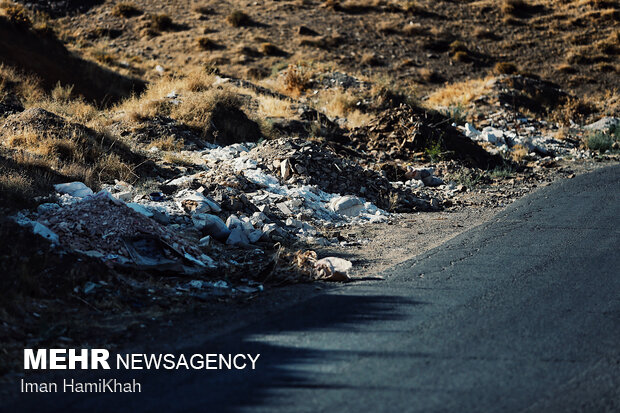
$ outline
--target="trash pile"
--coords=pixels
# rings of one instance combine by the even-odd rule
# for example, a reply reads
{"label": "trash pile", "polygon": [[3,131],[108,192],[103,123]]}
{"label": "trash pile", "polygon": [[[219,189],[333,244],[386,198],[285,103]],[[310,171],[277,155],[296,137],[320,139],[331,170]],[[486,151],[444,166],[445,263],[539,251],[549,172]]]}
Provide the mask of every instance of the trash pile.
{"label": "trash pile", "polygon": [[544,130],[550,126],[544,121],[533,121],[525,117],[509,120],[501,113],[495,113],[488,117],[492,125],[486,126],[480,131],[468,123],[461,128],[466,136],[475,141],[480,143],[491,153],[507,155],[516,150],[527,151],[528,156],[535,158],[552,156],[558,158],[572,156],[578,159],[590,157],[590,152],[581,148],[580,142],[575,139],[567,138],[560,140],[545,134]]}
{"label": "trash pile", "polygon": [[[501,159],[491,154],[474,144],[452,125],[453,120],[438,113],[403,104],[398,107],[388,109],[382,112],[366,125],[352,130],[349,135],[350,146],[359,152],[369,155],[368,159],[376,163],[394,161],[402,162],[417,159],[430,151],[440,151],[446,159],[458,159],[468,166],[487,168],[501,163]],[[396,180],[394,176],[390,179]]]}
{"label": "trash pile", "polygon": [[168,271],[173,270],[187,274],[217,268],[214,260],[170,229],[149,218],[147,211],[135,204],[128,204],[114,197],[107,190],[94,194],[84,183],[74,182],[72,183],[56,185],[56,190],[62,194],[58,203],[46,203],[39,205],[34,220],[23,214],[19,215],[16,220],[20,224],[33,226],[33,230],[42,234],[51,241],[62,248],[100,259],[111,265],[129,266],[144,270]]}
{"label": "trash pile", "polygon": [[[339,244],[340,240],[332,234],[337,227],[389,221],[389,210],[426,210],[438,207],[429,199],[416,198],[409,187],[395,185],[379,173],[342,158],[325,148],[301,139],[283,139],[260,143],[234,144],[227,146],[206,145],[207,149],[182,152],[196,164],[199,172],[184,174],[159,184],[157,190],[137,188],[128,183],[119,181],[95,193],[83,183],[77,182],[56,185],[57,198],[38,206],[37,211],[22,211],[14,218],[20,225],[27,226],[59,247],[101,260],[108,265],[138,269],[166,271],[181,275],[214,274],[218,271],[264,273],[272,264],[282,245],[292,247],[300,243],[303,247]],[[432,185],[435,178],[428,170],[412,170],[410,179]],[[312,277],[328,278],[324,270],[313,272]]]}

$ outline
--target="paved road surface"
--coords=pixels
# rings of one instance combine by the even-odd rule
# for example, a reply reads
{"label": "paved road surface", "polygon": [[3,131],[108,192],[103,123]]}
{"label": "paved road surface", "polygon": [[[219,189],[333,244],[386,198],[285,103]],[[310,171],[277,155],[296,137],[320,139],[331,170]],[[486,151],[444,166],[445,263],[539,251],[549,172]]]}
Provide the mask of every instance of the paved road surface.
{"label": "paved road surface", "polygon": [[152,374],[142,376],[143,395],[26,398],[10,410],[105,411],[318,412],[513,412],[620,411],[620,167],[612,167],[546,187],[512,205],[493,221],[461,235],[446,244],[390,270],[387,281],[359,283],[319,293],[275,316],[183,352],[226,352],[261,353],[256,372],[207,372]]}

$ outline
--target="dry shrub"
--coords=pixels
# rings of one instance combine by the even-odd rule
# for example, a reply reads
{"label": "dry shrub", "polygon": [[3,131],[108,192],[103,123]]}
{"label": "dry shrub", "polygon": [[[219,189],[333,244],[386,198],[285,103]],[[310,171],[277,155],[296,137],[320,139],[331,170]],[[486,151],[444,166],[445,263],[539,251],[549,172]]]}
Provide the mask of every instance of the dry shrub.
{"label": "dry shrub", "polygon": [[364,65],[373,66],[379,66],[383,64],[383,63],[377,55],[373,52],[366,52],[361,56],[360,63]]}
{"label": "dry shrub", "polygon": [[259,112],[262,116],[267,117],[279,117],[288,118],[294,116],[294,112],[291,107],[291,103],[285,100],[282,100],[274,97],[263,95],[259,95],[257,98],[259,105]]}
{"label": "dry shrub", "polygon": [[32,23],[30,16],[26,8],[19,4],[8,2],[2,2],[0,5],[0,10],[4,16],[6,16],[10,22],[16,25],[26,27],[30,27]]}
{"label": "dry shrub", "polygon": [[157,31],[165,31],[174,29],[175,26],[170,16],[166,14],[155,14],[150,16],[150,29]]}
{"label": "dry shrub", "polygon": [[511,155],[511,159],[515,162],[519,163],[520,162],[528,155],[528,151],[526,147],[525,146],[521,144],[517,144],[512,148]]}
{"label": "dry shrub", "polygon": [[304,65],[300,65],[290,64],[286,70],[284,74],[283,83],[286,90],[294,94],[298,95],[304,92],[308,88],[310,81],[310,74],[308,70]]}
{"label": "dry shrub", "polygon": [[571,120],[576,123],[585,123],[592,114],[597,113],[598,109],[595,103],[589,99],[585,98],[581,99],[575,98],[570,98],[562,105],[555,109],[551,116],[552,119],[561,124],[569,124]]}
{"label": "dry shrub", "polygon": [[259,46],[259,50],[262,54],[272,56],[280,56],[285,54],[282,49],[279,48],[273,44],[269,42],[264,42]]}
{"label": "dry shrub", "polygon": [[219,49],[222,47],[220,45],[211,39],[205,36],[197,38],[197,42],[198,46],[203,50],[211,51],[214,50]]}
{"label": "dry shrub", "polygon": [[231,26],[236,27],[249,26],[253,24],[253,21],[249,15],[241,11],[237,10],[229,14],[226,18],[226,20]]}
{"label": "dry shrub", "polygon": [[526,1],[522,0],[504,0],[501,7],[501,11],[506,15],[517,17],[521,16],[529,11],[530,5]]}
{"label": "dry shrub", "polygon": [[184,146],[184,142],[182,139],[178,139],[173,136],[167,136],[165,137],[161,137],[157,139],[150,142],[147,146],[147,150],[151,149],[156,148],[163,151],[178,151],[182,150]]}
{"label": "dry shrub", "polygon": [[118,3],[113,9],[112,14],[118,17],[128,18],[137,16],[142,14],[142,11],[138,7],[133,4],[129,3]]}
{"label": "dry shrub", "polygon": [[494,67],[494,71],[499,74],[514,74],[518,72],[518,70],[517,66],[513,63],[509,62],[497,62]]}
{"label": "dry shrub", "polygon": [[434,109],[461,106],[465,106],[475,99],[487,94],[490,90],[489,81],[493,79],[492,76],[484,79],[472,79],[447,85],[433,92],[425,102],[429,107]]}
{"label": "dry shrub", "polygon": [[242,101],[238,95],[227,89],[218,89],[212,88],[203,92],[191,94],[183,98],[179,104],[171,107],[170,112],[171,117],[178,120],[191,127],[203,130],[208,128],[210,119],[213,111],[217,106],[234,110],[242,107]]}
{"label": "dry shrub", "polygon": [[428,34],[429,30],[427,27],[425,27],[418,23],[408,23],[410,24],[405,25],[402,31],[405,35],[410,36],[424,35]]}
{"label": "dry shrub", "polygon": [[464,63],[472,61],[471,60],[471,58],[467,52],[463,51],[458,51],[452,55],[452,59],[455,61]]}

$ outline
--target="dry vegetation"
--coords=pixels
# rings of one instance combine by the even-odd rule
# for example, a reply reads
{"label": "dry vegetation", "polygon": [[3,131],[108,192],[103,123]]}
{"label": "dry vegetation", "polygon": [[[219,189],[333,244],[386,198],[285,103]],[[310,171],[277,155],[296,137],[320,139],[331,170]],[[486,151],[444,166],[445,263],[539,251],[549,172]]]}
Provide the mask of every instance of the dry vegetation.
{"label": "dry vegetation", "polygon": [[[166,134],[146,142],[137,142],[118,136],[118,125],[130,130],[144,128],[157,119],[169,118],[211,140],[209,125],[217,111],[233,111],[262,124],[264,118],[292,118],[296,112],[290,100],[225,83],[214,86],[215,74],[260,80],[257,84],[308,103],[333,118],[346,118],[346,127],[364,126],[380,108],[420,98],[427,108],[445,110],[456,108],[468,115],[475,99],[488,94],[492,76],[522,74],[553,80],[574,96],[547,115],[556,122],[582,121],[618,111],[617,84],[620,49],[619,10],[617,2],[590,0],[541,1],[521,0],[458,2],[446,1],[330,0],[315,4],[306,0],[286,5],[269,1],[250,15],[239,4],[187,3],[181,1],[163,7],[141,0],[94,8],[95,18],[82,15],[53,19],[8,1],[0,3],[1,18],[42,38],[59,35],[74,53],[126,75],[139,76],[151,82],[146,90],[106,108],[84,95],[83,86],[49,81],[0,65],[0,101],[15,99],[26,108],[41,108],[65,118],[68,123],[84,125],[97,136],[123,143],[138,156],[154,148],[164,152],[168,162],[184,163],[172,156],[185,142]],[[113,177],[136,180],[134,164],[121,156],[108,153],[108,148],[89,141],[84,134],[67,133],[63,136],[41,137],[36,131],[26,130],[2,139],[3,169],[11,158],[11,172],[2,175],[2,188],[32,187],[37,178],[16,168],[15,158],[29,171],[36,169],[81,178],[93,184]],[[322,73],[336,70],[376,83],[372,90],[323,89],[316,84]],[[279,16],[287,25],[275,24],[270,16]],[[168,98],[173,91],[180,99]]]}

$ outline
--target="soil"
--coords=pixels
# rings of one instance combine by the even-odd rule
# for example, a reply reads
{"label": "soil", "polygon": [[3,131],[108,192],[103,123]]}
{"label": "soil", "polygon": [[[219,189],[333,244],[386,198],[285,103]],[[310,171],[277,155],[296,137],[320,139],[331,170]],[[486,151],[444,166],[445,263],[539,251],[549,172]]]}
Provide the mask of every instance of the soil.
{"label": "soil", "polygon": [[[81,14],[74,14],[57,20],[65,41],[81,53],[103,52],[110,56],[112,66],[118,69],[127,64],[136,72],[149,77],[158,75],[151,70],[158,64],[173,74],[194,66],[212,65],[225,75],[243,78],[269,76],[273,69],[285,67],[288,62],[314,63],[341,67],[345,72],[362,74],[377,79],[390,75],[399,87],[412,86],[422,94],[446,81],[453,82],[487,76],[497,62],[512,62],[517,70],[553,80],[578,98],[585,95],[602,96],[617,87],[618,65],[617,45],[606,47],[600,43],[617,31],[620,20],[620,10],[610,2],[561,2],[541,1],[539,6],[512,15],[503,11],[500,1],[417,1],[414,9],[407,13],[394,6],[396,2],[283,1],[261,0],[253,3],[221,0],[202,1],[180,0],[154,3],[149,1],[139,0],[132,2],[143,14],[128,18],[120,18],[111,12],[112,2],[108,1]],[[163,14],[170,17],[176,26],[153,37],[147,34],[151,14]],[[253,23],[238,27],[231,26],[225,18],[235,10],[246,12]],[[201,51],[196,39],[207,36],[218,47]],[[84,40],[91,33],[102,33],[100,29],[114,29],[115,36]],[[284,53],[261,53],[261,45],[269,42]],[[310,27],[318,35],[305,35],[302,26]],[[466,59],[455,58],[456,51],[465,51]],[[194,10],[196,5],[203,6],[203,14]],[[558,68],[568,62],[569,68]]]}

